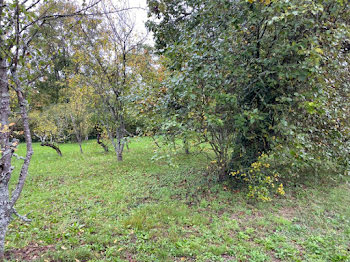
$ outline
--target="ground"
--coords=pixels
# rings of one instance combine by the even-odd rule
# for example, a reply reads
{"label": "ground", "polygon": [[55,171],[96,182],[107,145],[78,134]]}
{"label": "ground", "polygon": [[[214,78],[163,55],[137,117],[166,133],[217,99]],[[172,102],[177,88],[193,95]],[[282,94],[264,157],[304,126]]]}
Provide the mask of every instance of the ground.
{"label": "ground", "polygon": [[[130,150],[125,152],[125,161],[119,164],[112,153],[107,154],[93,141],[86,142],[83,146],[85,153],[81,155],[77,144],[66,144],[61,146],[63,157],[59,157],[54,150],[34,145],[35,152],[24,191],[17,205],[17,210],[22,214],[28,214],[33,221],[28,224],[16,219],[11,223],[6,240],[6,252],[8,260],[15,261],[217,261],[350,261],[350,187],[345,178],[332,180],[317,178],[298,186],[286,188],[286,196],[277,198],[268,203],[255,202],[247,199],[245,193],[227,185],[217,183],[214,177],[206,171],[207,160],[205,155],[196,154],[179,156],[171,167],[164,161],[151,161],[155,147],[151,140],[144,138],[131,140]],[[21,160],[16,160],[17,171]],[[19,154],[23,154],[23,145],[19,150]]]}

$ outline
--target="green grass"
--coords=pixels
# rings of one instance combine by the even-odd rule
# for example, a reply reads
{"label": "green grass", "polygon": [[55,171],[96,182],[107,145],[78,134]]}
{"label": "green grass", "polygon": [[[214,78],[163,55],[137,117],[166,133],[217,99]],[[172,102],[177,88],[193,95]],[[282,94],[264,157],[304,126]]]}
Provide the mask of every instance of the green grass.
{"label": "green grass", "polygon": [[[215,182],[215,179],[205,173],[207,162],[205,157],[200,155],[180,156],[176,160],[176,167],[171,167],[165,162],[151,162],[154,146],[150,139],[143,138],[131,140],[130,151],[126,151],[124,162],[118,163],[113,153],[104,154],[102,149],[92,140],[84,144],[85,154],[81,155],[77,144],[66,144],[61,146],[63,158],[59,157],[52,149],[34,145],[35,152],[30,169],[30,173],[22,195],[17,205],[17,210],[23,214],[30,212],[31,223],[27,224],[15,219],[8,230],[6,249],[14,254],[23,253],[30,247],[40,246],[43,251],[34,256],[38,261],[254,261],[350,261],[350,188],[343,182],[329,183],[320,179],[317,185],[313,184],[287,191],[286,197],[276,199],[268,203],[257,203],[246,200],[244,193]],[[22,144],[18,154],[24,153]],[[21,160],[15,160],[17,169]],[[17,261],[24,261],[23,257],[17,257]]]}

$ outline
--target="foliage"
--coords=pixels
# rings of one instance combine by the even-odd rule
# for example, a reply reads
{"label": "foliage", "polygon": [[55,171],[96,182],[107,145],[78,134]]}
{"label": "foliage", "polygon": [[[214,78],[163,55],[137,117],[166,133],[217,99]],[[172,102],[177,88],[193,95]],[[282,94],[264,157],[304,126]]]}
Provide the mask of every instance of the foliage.
{"label": "foliage", "polygon": [[124,148],[127,138],[130,134],[127,125],[133,123],[133,119],[129,119],[127,112],[129,107],[128,103],[133,90],[133,84],[141,88],[142,84],[137,78],[135,71],[137,71],[133,62],[133,58],[138,55],[139,50],[143,42],[143,38],[137,35],[135,28],[135,24],[127,11],[121,11],[117,12],[117,7],[111,4],[107,7],[103,4],[102,9],[105,15],[95,19],[84,19],[79,28],[79,46],[76,47],[76,53],[74,60],[79,64],[80,72],[78,72],[80,79],[92,87],[95,95],[91,101],[94,109],[93,116],[95,123],[103,127],[106,131],[115,151],[118,161],[122,161]]}
{"label": "foliage", "polygon": [[151,47],[144,46],[144,47],[133,53],[130,62],[130,66],[134,71],[135,84],[131,86],[131,89],[126,99],[130,105],[126,109],[126,113],[129,117],[128,118],[137,128],[136,133],[139,135],[154,136],[160,133],[160,127],[163,123],[162,112],[161,110],[167,90],[162,83],[167,76],[166,69],[163,64],[163,58],[156,55]]}
{"label": "foliage", "polygon": [[[222,174],[228,174],[230,170],[244,172],[257,162],[262,153],[277,157],[276,162],[285,160],[281,157],[289,153],[287,164],[280,172],[282,176],[287,177],[291,170],[301,173],[312,166],[317,173],[322,167],[322,163],[337,162],[344,171],[349,162],[349,122],[346,116],[349,112],[348,71],[349,52],[344,49],[349,35],[349,3],[335,0],[314,1],[189,1],[149,1],[149,11],[153,18],[148,24],[155,35],[158,51],[166,56],[167,66],[172,74],[166,83],[168,98],[165,109],[169,116],[167,123],[178,123],[186,132],[198,134],[210,143],[216,155],[218,166]],[[254,188],[256,182],[266,189],[266,179],[274,174],[267,172],[257,176],[255,181],[246,181]]]}
{"label": "foliage", "polygon": [[69,120],[67,114],[67,110],[66,105],[62,104],[57,104],[46,108],[42,111],[37,111],[39,110],[34,111],[29,114],[31,126],[31,130],[32,130],[34,135],[35,135],[43,141],[47,139],[53,142],[58,143],[66,142],[69,136],[70,130]]}
{"label": "foliage", "polygon": [[80,146],[80,150],[82,151],[81,142],[86,138],[93,127],[91,119],[92,115],[92,110],[93,92],[92,87],[83,82],[79,75],[77,75],[70,79],[69,83],[70,89],[68,90],[68,94],[67,99],[70,103],[67,103],[67,111],[71,121],[72,129]]}
{"label": "foliage", "polygon": [[249,191],[247,195],[249,198],[258,199],[264,201],[269,201],[274,194],[283,196],[285,193],[283,184],[280,181],[280,174],[276,171],[272,173],[271,166],[269,156],[263,154],[258,157],[257,161],[252,163],[248,168],[235,171],[231,171],[229,175],[230,175],[239,183],[244,182],[248,184]]}

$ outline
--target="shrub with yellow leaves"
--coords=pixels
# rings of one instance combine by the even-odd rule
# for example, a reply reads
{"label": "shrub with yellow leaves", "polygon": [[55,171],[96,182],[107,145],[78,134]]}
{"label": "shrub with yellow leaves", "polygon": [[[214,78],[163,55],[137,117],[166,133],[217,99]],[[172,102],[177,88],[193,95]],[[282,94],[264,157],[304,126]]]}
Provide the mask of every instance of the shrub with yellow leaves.
{"label": "shrub with yellow leaves", "polygon": [[[258,160],[252,163],[249,168],[234,171],[230,172],[230,176],[231,176],[237,181],[243,182],[244,184],[248,184],[248,192],[247,196],[250,198],[257,199],[263,201],[270,201],[273,195],[278,195],[282,196],[285,195],[283,184],[279,181],[280,177],[279,173],[273,171],[271,167],[269,156],[265,154],[258,157]],[[279,182],[279,186],[276,186]]]}

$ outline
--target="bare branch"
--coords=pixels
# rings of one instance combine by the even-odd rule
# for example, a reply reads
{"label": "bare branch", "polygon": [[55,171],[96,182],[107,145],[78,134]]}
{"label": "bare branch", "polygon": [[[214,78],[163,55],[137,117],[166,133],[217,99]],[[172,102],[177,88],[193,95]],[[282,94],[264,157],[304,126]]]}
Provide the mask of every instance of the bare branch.
{"label": "bare branch", "polygon": [[16,187],[13,192],[10,202],[10,206],[13,208],[21,193],[24,185],[24,183],[28,174],[28,170],[30,162],[33,152],[32,146],[32,142],[30,130],[27,109],[27,102],[24,97],[23,94],[18,77],[16,72],[12,72],[12,73],[16,87],[15,92],[16,90],[19,105],[20,107],[24,130],[25,138],[27,149],[26,157],[22,166]]}
{"label": "bare branch", "polygon": [[[26,7],[26,11],[28,11],[34,7],[38,4],[39,4],[41,0],[38,0],[35,2],[27,8]],[[25,1],[25,2],[21,4],[21,5],[25,4],[28,0]]]}
{"label": "bare branch", "polygon": [[12,213],[25,222],[29,223],[33,220],[27,218],[27,216],[21,215],[17,212],[15,208],[12,207]]}

